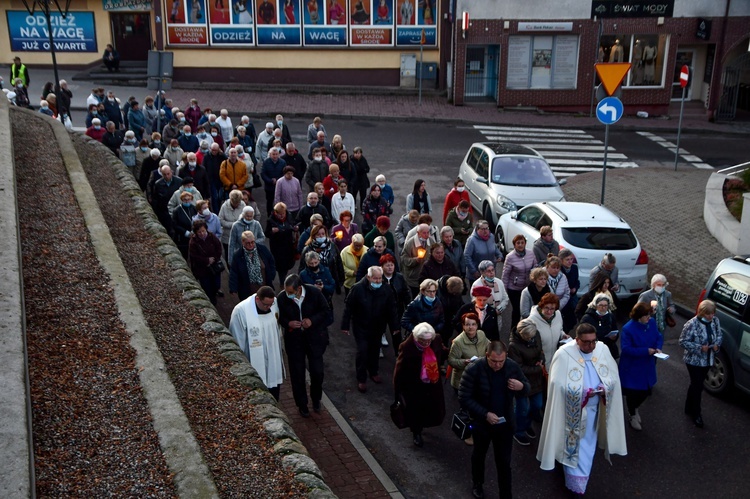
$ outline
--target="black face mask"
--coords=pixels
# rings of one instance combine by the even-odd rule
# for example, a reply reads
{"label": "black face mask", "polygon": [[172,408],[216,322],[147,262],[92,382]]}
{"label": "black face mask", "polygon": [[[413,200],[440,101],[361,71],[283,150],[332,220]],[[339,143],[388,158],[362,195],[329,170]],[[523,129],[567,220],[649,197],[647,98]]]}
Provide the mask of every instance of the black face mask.
{"label": "black face mask", "polygon": [[308,268],[311,272],[316,273],[319,271],[319,266],[308,266]]}

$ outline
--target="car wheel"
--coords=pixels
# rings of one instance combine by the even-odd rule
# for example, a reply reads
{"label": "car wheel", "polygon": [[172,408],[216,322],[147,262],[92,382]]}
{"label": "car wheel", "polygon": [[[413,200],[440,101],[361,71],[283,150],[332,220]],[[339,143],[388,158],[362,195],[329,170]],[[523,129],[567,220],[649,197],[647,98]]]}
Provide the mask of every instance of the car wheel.
{"label": "car wheel", "polygon": [[489,224],[491,230],[494,230],[495,227],[495,223],[493,222],[492,211],[490,207],[486,202],[483,207],[483,214],[482,212],[483,217]]}
{"label": "car wheel", "polygon": [[495,231],[495,238],[496,244],[504,259],[507,255],[507,251],[502,228],[498,225]]}
{"label": "car wheel", "polygon": [[733,385],[733,375],[729,361],[724,351],[720,350],[715,356],[714,366],[710,368],[704,381],[704,387],[706,391],[714,395],[720,395],[726,393]]}

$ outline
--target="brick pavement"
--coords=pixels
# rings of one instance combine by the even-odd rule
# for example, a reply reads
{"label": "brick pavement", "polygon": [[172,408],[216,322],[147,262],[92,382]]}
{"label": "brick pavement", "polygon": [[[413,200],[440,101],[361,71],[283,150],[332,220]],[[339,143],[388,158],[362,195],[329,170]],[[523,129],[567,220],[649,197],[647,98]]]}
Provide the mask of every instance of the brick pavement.
{"label": "brick pavement", "polygon": [[290,379],[286,379],[282,387],[280,401],[281,407],[291,420],[293,429],[323,473],[325,482],[338,497],[386,498],[390,496],[384,487],[336,422],[325,406],[323,406],[320,415],[311,410],[311,418],[302,418],[293,400]]}
{"label": "brick pavement", "polygon": [[[706,182],[712,172],[688,167],[679,168],[677,172],[666,168],[643,167],[636,169],[608,169],[604,204],[629,223],[649,257],[649,277],[655,273],[666,274],[675,301],[690,310],[694,310],[698,296],[710,273],[720,260],[732,255],[708,232],[703,217],[703,207]],[[601,173],[589,173],[571,177],[563,188],[568,200],[599,203],[601,195]]]}

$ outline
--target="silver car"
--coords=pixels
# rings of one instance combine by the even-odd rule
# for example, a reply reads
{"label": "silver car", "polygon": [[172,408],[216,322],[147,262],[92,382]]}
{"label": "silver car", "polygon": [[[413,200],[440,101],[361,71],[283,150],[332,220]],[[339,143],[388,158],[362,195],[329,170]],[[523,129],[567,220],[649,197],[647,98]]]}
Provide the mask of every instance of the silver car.
{"label": "silver car", "polygon": [[746,255],[724,259],[717,265],[700,295],[699,300],[710,299],[716,303],[716,315],[720,322],[723,335],[721,349],[715,357],[715,364],[709,371],[703,385],[707,391],[714,394],[722,394],[734,386],[750,394],[750,305],[747,300],[750,295],[750,256]]}
{"label": "silver car", "polygon": [[459,169],[459,177],[464,181],[474,209],[494,227],[503,214],[519,209],[531,203],[546,201],[565,201],[561,187],[567,180],[558,181],[543,156],[533,149],[522,145],[507,143],[494,143],[474,143],[469,149]]}

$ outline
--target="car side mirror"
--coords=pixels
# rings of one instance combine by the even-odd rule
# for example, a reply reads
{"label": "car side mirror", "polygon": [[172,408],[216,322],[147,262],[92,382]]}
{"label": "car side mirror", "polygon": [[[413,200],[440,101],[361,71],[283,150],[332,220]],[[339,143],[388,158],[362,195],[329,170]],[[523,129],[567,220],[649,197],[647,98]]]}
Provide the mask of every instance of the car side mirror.
{"label": "car side mirror", "polygon": [[558,184],[561,185],[561,186],[566,184],[567,183],[567,179],[565,178],[558,180]]}
{"label": "car side mirror", "polygon": [[489,185],[489,180],[486,178],[482,176],[478,176],[477,178],[476,176],[476,181],[484,184]]}

